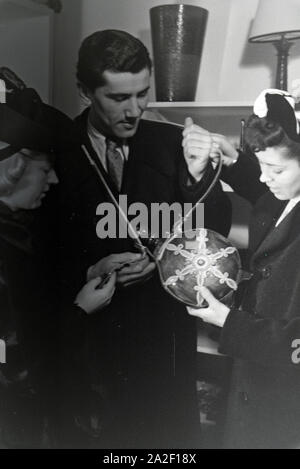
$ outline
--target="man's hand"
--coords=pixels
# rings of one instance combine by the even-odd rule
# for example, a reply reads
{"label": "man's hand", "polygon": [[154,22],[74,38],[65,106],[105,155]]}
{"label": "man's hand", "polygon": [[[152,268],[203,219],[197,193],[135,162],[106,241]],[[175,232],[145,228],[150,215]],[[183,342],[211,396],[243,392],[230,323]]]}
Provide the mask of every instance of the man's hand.
{"label": "man's hand", "polygon": [[200,180],[202,175],[205,170],[209,158],[217,164],[221,154],[222,160],[224,165],[229,167],[236,162],[239,156],[238,152],[225,136],[217,133],[211,133],[207,130],[193,123],[192,119],[188,118],[187,117],[185,129],[183,132],[183,140],[182,144],[184,149],[184,155],[189,168],[189,171],[196,180]]}
{"label": "man's hand", "polygon": [[185,159],[188,166],[189,173],[198,181],[201,179],[206,169],[209,159],[210,152],[212,151],[213,141],[211,134],[208,131],[193,123],[192,119],[189,117],[185,119],[185,128],[183,132],[183,139],[182,143]]}
{"label": "man's hand", "polygon": [[145,282],[152,276],[156,266],[155,262],[150,262],[149,257],[146,255],[139,260],[128,265],[126,264],[118,271],[117,278],[117,283],[123,287],[127,287],[137,283]]}
{"label": "man's hand", "polygon": [[148,256],[138,253],[124,252],[126,253],[114,254],[110,255],[102,259],[96,264],[90,267],[87,274],[87,279],[89,280],[96,277],[101,276],[106,273],[117,272],[117,284],[123,287],[126,287],[132,284],[145,281],[152,276],[155,266],[155,262],[150,262]]}
{"label": "man's hand", "polygon": [[223,326],[228,315],[230,310],[227,306],[223,304],[215,298],[213,294],[205,287],[201,287],[200,292],[202,296],[208,303],[208,308],[198,308],[198,309],[187,306],[187,310],[190,315],[195,316],[200,318],[204,321],[219,327],[223,327]]}
{"label": "man's hand", "polygon": [[110,303],[115,290],[116,274],[112,273],[107,282],[101,287],[100,286],[102,279],[101,277],[97,277],[91,280],[81,289],[76,298],[74,303],[76,304],[89,314],[93,313],[103,308]]}

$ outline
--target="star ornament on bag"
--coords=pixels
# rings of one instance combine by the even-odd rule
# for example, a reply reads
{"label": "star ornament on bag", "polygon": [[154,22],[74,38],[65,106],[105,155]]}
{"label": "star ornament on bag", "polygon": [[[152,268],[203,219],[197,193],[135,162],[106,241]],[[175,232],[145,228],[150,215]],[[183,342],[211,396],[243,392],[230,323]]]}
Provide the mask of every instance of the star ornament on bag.
{"label": "star ornament on bag", "polygon": [[166,279],[165,286],[174,285],[179,281],[183,281],[186,276],[190,274],[196,274],[197,284],[194,289],[197,293],[197,303],[201,304],[202,298],[200,291],[201,288],[205,283],[206,278],[210,275],[216,278],[221,285],[225,283],[230,288],[235,291],[238,287],[237,282],[229,277],[229,272],[222,272],[218,266],[218,260],[227,257],[236,252],[236,247],[230,247],[222,248],[217,252],[213,253],[207,246],[208,238],[206,229],[200,229],[195,241],[189,241],[184,244],[177,245],[170,243],[166,246],[166,249],[173,252],[175,256],[181,255],[185,260],[185,265],[181,270],[177,269],[175,270],[175,274]]}

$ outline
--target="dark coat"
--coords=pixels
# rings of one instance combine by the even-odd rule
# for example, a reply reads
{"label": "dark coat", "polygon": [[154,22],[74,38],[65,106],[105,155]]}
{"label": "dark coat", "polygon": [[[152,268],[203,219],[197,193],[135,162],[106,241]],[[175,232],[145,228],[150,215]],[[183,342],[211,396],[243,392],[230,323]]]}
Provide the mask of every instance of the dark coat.
{"label": "dark coat", "polygon": [[56,389],[54,377],[55,361],[54,357],[57,351],[57,324],[56,309],[52,310],[49,299],[51,294],[44,273],[49,274],[45,267],[50,268],[40,256],[36,256],[36,249],[32,233],[34,217],[32,212],[12,212],[1,202],[0,207],[0,326],[0,336],[7,343],[6,363],[1,366],[2,381],[0,378],[0,417],[2,433],[4,444],[12,447],[39,447],[42,442],[42,436],[45,415],[52,415],[56,405],[55,393]]}
{"label": "dark coat", "polygon": [[[81,370],[80,383],[76,378],[75,369],[77,374],[82,362],[78,354],[83,338],[84,314],[80,308],[71,303],[63,306],[60,300],[60,289],[57,280],[57,258],[55,238],[49,218],[50,213],[43,210],[13,212],[1,202],[0,207],[0,338],[7,341],[7,349],[6,364],[1,366],[2,374],[8,382],[8,388],[0,386],[1,400],[0,418],[9,434],[10,445],[12,438],[17,446],[42,444],[43,419],[45,415],[52,420],[51,431],[55,423],[55,436],[67,419],[78,410],[77,395],[81,397],[85,371]],[[28,378],[20,380],[20,376],[25,376],[25,371]],[[10,343],[14,334],[17,340]],[[84,411],[81,401],[80,411]]]}
{"label": "dark coat", "polygon": [[[102,439],[103,447],[167,447],[195,447],[199,445],[198,427],[199,417],[195,393],[196,371],[196,332],[194,319],[188,316],[185,307],[165,293],[156,274],[149,281],[117,291],[110,305],[101,313],[90,318],[89,360],[92,382],[105,391],[107,398],[105,403],[106,417]],[[105,190],[80,149],[65,155],[60,161],[58,169],[61,194],[60,204],[63,230],[62,257],[65,261],[62,270],[67,289],[71,291],[85,275],[88,267],[109,254],[134,250],[132,241],[127,239],[98,239],[96,233],[96,208],[100,202],[109,201]],[[195,202],[203,193],[212,179],[211,167],[201,182],[188,187],[186,183],[188,175],[181,147],[182,135],[179,129],[168,124],[141,121],[137,133],[129,142],[129,158],[125,171],[121,193],[128,195],[128,205],[133,202],[141,202],[150,207],[151,203]],[[228,199],[218,183],[205,203],[205,225],[226,235],[229,231],[231,220],[231,207]],[[87,111],[77,119],[78,131],[91,154],[95,155],[86,134]],[[108,176],[104,174],[114,192],[114,187]]]}
{"label": "dark coat", "polygon": [[[294,448],[300,446],[300,365],[291,357],[295,349],[292,345],[293,341],[300,338],[300,238],[299,234],[300,218],[300,204],[298,204],[276,228],[275,224],[287,202],[279,201],[269,191],[260,198],[255,206],[251,222],[249,246],[252,253],[251,268],[253,275],[246,288],[240,310],[231,310],[222,330],[220,351],[235,358],[227,419],[227,426],[224,446],[232,448]],[[246,179],[250,179],[251,175],[248,167]],[[239,185],[245,176],[240,173]],[[230,184],[234,187],[233,179]]]}
{"label": "dark coat", "polygon": [[[42,266],[47,265],[40,256],[36,256],[36,250],[32,233],[35,218],[33,212],[12,212],[1,203],[0,208],[0,251],[2,286],[2,300],[3,308],[1,312],[2,331],[8,333],[14,330],[17,332],[17,338],[20,345],[23,358],[23,366],[31,371],[34,381],[40,381],[40,372],[46,364],[41,364],[45,358],[46,350],[49,351],[51,336],[56,337],[53,333],[57,323],[57,318],[55,318],[49,305],[49,294]],[[7,366],[13,365],[8,357]],[[42,255],[48,255],[45,251]]]}

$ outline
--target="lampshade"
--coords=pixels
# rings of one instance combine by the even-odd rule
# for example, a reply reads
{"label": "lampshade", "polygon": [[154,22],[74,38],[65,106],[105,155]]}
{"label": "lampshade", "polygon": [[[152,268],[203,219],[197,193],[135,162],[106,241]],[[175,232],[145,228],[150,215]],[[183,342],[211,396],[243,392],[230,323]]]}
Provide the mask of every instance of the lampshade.
{"label": "lampshade", "polygon": [[279,41],[284,36],[287,40],[300,39],[300,0],[260,0],[258,6],[249,36],[249,42],[270,42]]}

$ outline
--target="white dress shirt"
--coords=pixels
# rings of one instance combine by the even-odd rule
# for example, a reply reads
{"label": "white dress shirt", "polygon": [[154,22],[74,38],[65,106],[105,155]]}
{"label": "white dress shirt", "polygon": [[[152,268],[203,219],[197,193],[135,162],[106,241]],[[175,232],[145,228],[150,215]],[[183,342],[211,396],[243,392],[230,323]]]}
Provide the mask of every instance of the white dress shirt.
{"label": "white dress shirt", "polygon": [[[97,130],[91,123],[88,118],[87,127],[87,132],[90,139],[92,145],[101,163],[107,172],[106,153],[106,137]],[[117,149],[125,160],[126,161],[128,160],[129,150],[128,144],[124,142],[123,146],[117,147]]]}
{"label": "white dress shirt", "polygon": [[284,210],[281,215],[278,219],[275,226],[277,227],[291,211],[296,205],[300,200],[300,196],[290,199]]}

